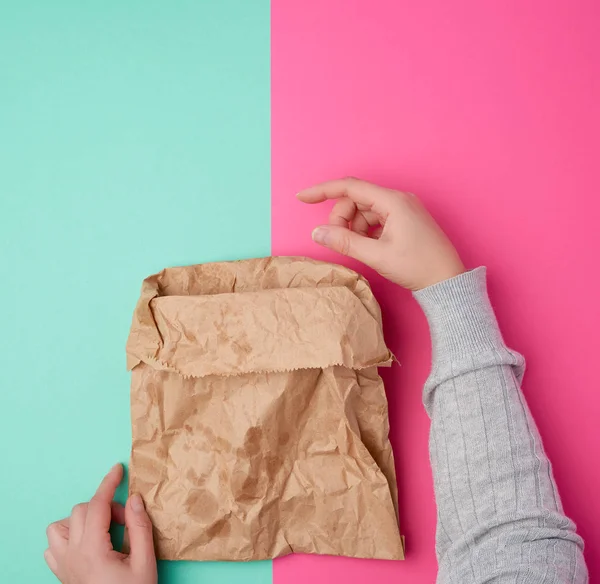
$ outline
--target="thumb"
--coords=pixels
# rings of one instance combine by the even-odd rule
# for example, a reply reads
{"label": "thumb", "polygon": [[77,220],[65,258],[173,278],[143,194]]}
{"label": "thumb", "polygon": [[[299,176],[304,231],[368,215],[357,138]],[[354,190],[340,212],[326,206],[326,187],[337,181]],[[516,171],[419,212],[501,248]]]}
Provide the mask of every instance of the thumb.
{"label": "thumb", "polygon": [[151,520],[147,513],[142,499],[140,495],[135,492],[128,500],[125,509],[125,521],[129,536],[130,546],[130,561],[134,569],[142,569],[151,565],[154,566],[156,561],[154,548],[152,526]]}
{"label": "thumb", "polygon": [[358,260],[372,267],[373,267],[379,255],[378,250],[380,246],[378,241],[357,233],[345,227],[328,225],[318,227],[313,231],[312,236],[313,240],[317,243],[340,253]]}

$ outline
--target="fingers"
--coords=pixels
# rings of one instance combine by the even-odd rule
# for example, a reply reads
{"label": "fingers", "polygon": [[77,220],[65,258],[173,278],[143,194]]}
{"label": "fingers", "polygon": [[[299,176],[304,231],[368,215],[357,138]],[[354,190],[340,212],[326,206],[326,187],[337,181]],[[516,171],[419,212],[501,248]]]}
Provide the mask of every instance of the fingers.
{"label": "fingers", "polygon": [[374,185],[370,183],[353,178],[346,178],[325,182],[302,191],[296,196],[303,202],[312,204],[322,202],[328,199],[338,199],[344,197],[348,198],[358,204],[364,206],[366,210],[373,210],[386,215],[397,194],[397,193],[388,189]]}
{"label": "fingers", "polygon": [[73,508],[69,520],[69,541],[74,544],[78,544],[82,540],[85,529],[86,519],[88,511],[88,503],[80,503]]}
{"label": "fingers", "polygon": [[329,223],[332,225],[348,228],[353,220],[354,220],[357,212],[357,208],[355,202],[347,198],[342,198],[336,202],[329,216]]}
{"label": "fingers", "polygon": [[123,471],[121,465],[116,465],[105,477],[90,503],[82,503],[75,506],[72,510],[70,517],[54,523],[47,528],[47,535],[51,550],[55,556],[60,551],[70,542],[76,547],[84,538],[105,543],[111,520],[123,524],[125,520],[125,511],[123,506],[112,500],[115,490],[121,479]]}
{"label": "fingers", "polygon": [[342,198],[336,202],[329,216],[329,224],[331,225],[350,228],[357,233],[365,236],[369,235],[369,229],[380,224],[381,220],[378,214],[372,211],[362,210],[362,205],[358,205],[348,198]]}
{"label": "fingers", "polygon": [[59,563],[57,558],[62,558],[68,549],[69,535],[69,528],[65,524],[65,520],[62,520],[49,525],[46,531],[48,542],[48,548],[44,553],[44,557],[52,572],[58,577]]}
{"label": "fingers", "polygon": [[48,566],[57,578],[59,578],[59,570],[58,563],[53,553],[50,549],[46,549],[44,553],[44,558]]}
{"label": "fingers", "polygon": [[141,570],[156,563],[153,538],[152,523],[145,509],[143,501],[139,494],[133,494],[126,503],[125,512],[126,525],[128,532],[130,544],[130,562],[133,568]]}
{"label": "fingers", "polygon": [[117,523],[121,525],[125,524],[125,507],[121,504],[115,501],[111,501],[111,518],[112,522]]}
{"label": "fingers", "polygon": [[123,477],[123,468],[121,464],[115,464],[110,470],[108,474],[104,477],[93,498],[94,499],[110,503],[114,496],[115,492]]}
{"label": "fingers", "polygon": [[116,464],[104,478],[90,502],[88,508],[85,528],[87,537],[105,540],[105,534],[109,531],[112,514],[111,508],[113,499],[115,492],[123,477],[123,469],[121,464]]}
{"label": "fingers", "polygon": [[58,525],[62,527],[60,528],[66,528],[66,533],[68,534],[69,527],[70,523],[70,517],[67,517],[55,522],[48,527],[50,527],[53,525]]}
{"label": "fingers", "polygon": [[62,558],[67,551],[69,539],[69,518],[52,523],[46,530],[49,548],[45,550],[44,555],[45,560],[51,571],[59,578],[59,558]]}
{"label": "fingers", "polygon": [[[352,221],[351,227],[352,231],[364,236],[368,236],[369,232],[370,224],[368,217],[368,215],[373,215],[373,212],[357,212],[357,213]],[[375,219],[375,224],[377,224],[377,219]]]}
{"label": "fingers", "polygon": [[381,226],[379,226],[375,228],[371,234],[370,237],[377,240],[380,239],[381,236],[383,232],[383,227]]}
{"label": "fingers", "polygon": [[55,522],[48,526],[46,533],[49,545],[52,548],[63,548],[68,544],[69,536],[69,528],[64,523],[65,519],[61,521]]}
{"label": "fingers", "polygon": [[337,252],[347,256],[352,257],[370,266],[375,267],[379,256],[378,249],[381,244],[377,241],[340,226],[323,226],[315,228],[312,235],[314,241]]}
{"label": "fingers", "polygon": [[[123,576],[114,580],[131,581],[136,578],[145,582],[156,582],[156,562],[154,550],[152,524],[139,495],[131,497],[126,508],[111,500],[123,474],[120,465],[111,470],[104,479],[90,503],[83,503],[75,506],[69,518],[53,523],[47,528],[48,548],[44,553],[46,563],[59,580],[66,582],[65,577],[74,582],[105,582],[107,577],[112,582],[113,578],[110,574]],[[127,555],[113,550],[108,529],[112,517],[114,521],[125,522],[128,528],[131,553]]]}

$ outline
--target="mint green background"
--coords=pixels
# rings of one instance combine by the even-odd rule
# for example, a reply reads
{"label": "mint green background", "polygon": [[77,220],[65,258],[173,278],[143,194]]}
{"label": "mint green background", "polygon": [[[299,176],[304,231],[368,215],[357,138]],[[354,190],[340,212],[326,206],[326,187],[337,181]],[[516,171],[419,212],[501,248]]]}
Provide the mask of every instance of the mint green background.
{"label": "mint green background", "polygon": [[[43,561],[46,524],[70,513],[71,506],[90,497],[102,476],[114,462],[128,460],[130,440],[129,409],[129,376],[125,370],[124,344],[142,279],[166,266],[265,255],[270,253],[270,167],[269,0],[194,0],[158,1],[0,0],[0,323],[0,500],[2,504],[0,539],[1,581],[6,584],[55,582]],[[162,564],[160,582],[271,583],[271,562],[244,564]]]}

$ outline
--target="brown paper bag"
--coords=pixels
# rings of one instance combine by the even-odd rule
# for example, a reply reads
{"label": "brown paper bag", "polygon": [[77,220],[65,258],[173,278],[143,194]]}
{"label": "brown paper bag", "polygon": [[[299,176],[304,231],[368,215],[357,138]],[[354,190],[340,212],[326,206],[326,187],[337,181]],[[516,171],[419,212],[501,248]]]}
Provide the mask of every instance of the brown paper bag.
{"label": "brown paper bag", "polygon": [[130,492],[141,493],[153,522],[158,558],[173,560],[260,560],[296,552],[402,560],[403,548],[398,526],[396,481],[388,430],[387,400],[376,366],[390,364],[391,358],[382,334],[380,310],[365,279],[347,268],[305,259],[280,257],[166,269],[144,281],[127,345],[128,368],[132,370],[131,405],[133,438],[130,471]]}

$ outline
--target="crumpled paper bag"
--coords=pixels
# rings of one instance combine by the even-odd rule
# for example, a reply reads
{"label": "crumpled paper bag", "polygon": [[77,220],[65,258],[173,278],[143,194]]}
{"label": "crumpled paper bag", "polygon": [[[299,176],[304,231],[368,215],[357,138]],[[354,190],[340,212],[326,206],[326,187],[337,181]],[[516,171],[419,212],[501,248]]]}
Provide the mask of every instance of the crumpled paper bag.
{"label": "crumpled paper bag", "polygon": [[392,451],[388,438],[388,412],[384,387],[376,367],[392,362],[382,334],[380,309],[365,279],[345,267],[298,258],[280,257],[169,268],[144,280],[127,344],[127,361],[131,374],[132,447],[129,491],[141,493],[154,525],[157,554],[161,560],[261,560],[295,552],[387,559],[403,559],[403,542],[399,532],[396,483]]}

